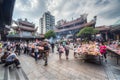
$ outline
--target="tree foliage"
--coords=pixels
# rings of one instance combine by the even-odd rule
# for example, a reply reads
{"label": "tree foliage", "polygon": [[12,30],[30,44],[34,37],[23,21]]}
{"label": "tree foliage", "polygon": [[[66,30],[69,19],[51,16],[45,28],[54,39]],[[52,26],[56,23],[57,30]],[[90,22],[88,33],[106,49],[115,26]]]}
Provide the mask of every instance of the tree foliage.
{"label": "tree foliage", "polygon": [[97,30],[92,27],[86,27],[82,29],[81,29],[77,35],[77,36],[88,35],[90,35],[95,34],[99,31]]}
{"label": "tree foliage", "polygon": [[11,31],[10,30],[9,35],[15,35],[17,33],[15,31]]}
{"label": "tree foliage", "polygon": [[96,28],[90,27],[86,27],[82,29],[81,29],[77,35],[77,36],[81,36],[81,37],[86,39],[87,40],[91,39],[91,35],[93,35],[99,32],[97,31],[99,30],[94,29]]}
{"label": "tree foliage", "polygon": [[49,31],[45,33],[45,38],[49,39],[50,38],[52,37],[55,38],[55,32],[53,30],[49,30]]}

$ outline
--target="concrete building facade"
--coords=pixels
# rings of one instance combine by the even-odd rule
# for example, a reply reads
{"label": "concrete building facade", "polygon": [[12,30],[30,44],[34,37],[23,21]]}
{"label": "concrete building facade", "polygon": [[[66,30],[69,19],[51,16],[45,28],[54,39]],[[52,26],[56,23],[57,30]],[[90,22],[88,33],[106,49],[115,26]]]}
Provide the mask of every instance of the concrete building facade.
{"label": "concrete building facade", "polygon": [[47,31],[52,30],[54,29],[55,23],[55,17],[52,15],[51,14],[49,11],[47,13],[46,11],[40,19],[39,22],[40,30],[40,34],[45,34]]}

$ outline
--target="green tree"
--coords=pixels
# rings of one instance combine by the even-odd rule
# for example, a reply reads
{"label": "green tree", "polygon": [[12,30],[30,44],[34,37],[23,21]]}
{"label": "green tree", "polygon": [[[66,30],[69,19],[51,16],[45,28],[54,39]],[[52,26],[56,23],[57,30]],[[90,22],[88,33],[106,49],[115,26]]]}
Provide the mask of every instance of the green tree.
{"label": "green tree", "polygon": [[16,31],[11,31],[10,30],[9,35],[15,35],[16,33]]}
{"label": "green tree", "polygon": [[55,32],[53,30],[49,30],[49,31],[45,33],[45,38],[49,39],[49,38],[53,37],[53,38],[57,37],[55,36]]}
{"label": "green tree", "polygon": [[80,37],[85,39],[83,40],[87,40],[87,41],[91,40],[91,35],[95,35],[94,34],[98,33],[98,30],[94,29],[96,28],[90,27],[84,27],[86,28],[81,29],[77,35],[77,36],[81,36]]}

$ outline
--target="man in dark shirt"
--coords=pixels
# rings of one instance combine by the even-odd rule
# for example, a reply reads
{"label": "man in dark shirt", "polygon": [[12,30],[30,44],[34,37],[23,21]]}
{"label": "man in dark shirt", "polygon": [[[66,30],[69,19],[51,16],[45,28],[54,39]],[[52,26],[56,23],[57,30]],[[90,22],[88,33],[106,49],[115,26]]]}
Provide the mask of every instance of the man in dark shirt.
{"label": "man in dark shirt", "polygon": [[16,50],[19,56],[20,54],[20,43],[17,43],[16,46]]}
{"label": "man in dark shirt", "polygon": [[43,66],[47,66],[48,62],[48,58],[47,58],[49,53],[49,49],[50,49],[48,46],[47,42],[45,42],[44,45],[44,54],[43,58],[45,61],[45,65]]}
{"label": "man in dark shirt", "polygon": [[54,43],[51,43],[52,53],[54,53]]}

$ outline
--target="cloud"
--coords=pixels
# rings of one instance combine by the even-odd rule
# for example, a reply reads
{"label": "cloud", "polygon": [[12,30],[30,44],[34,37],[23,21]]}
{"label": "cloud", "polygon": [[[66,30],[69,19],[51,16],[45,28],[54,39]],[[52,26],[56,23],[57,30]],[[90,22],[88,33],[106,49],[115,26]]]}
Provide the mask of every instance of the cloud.
{"label": "cloud", "polygon": [[90,21],[96,14],[97,16],[97,24],[96,24],[97,26],[102,25],[110,25],[112,24],[119,19],[120,19],[120,9],[119,11],[120,4],[120,0],[16,0],[16,2],[14,10],[13,19],[23,18],[27,18],[31,21],[34,22],[38,27],[39,25],[39,20],[42,15],[44,12],[49,10],[55,17],[56,22],[61,19],[67,19],[68,21],[76,18],[80,17],[80,15],[84,13],[88,13],[88,21]]}
{"label": "cloud", "polygon": [[35,23],[35,25],[36,23],[38,27],[39,23],[39,19],[46,10],[47,12],[47,9],[46,4],[47,0],[16,0],[14,11],[13,15],[13,19],[24,18],[22,19],[27,18],[29,18],[27,19]]}
{"label": "cloud", "polygon": [[[93,16],[97,15],[98,17],[97,25],[110,25],[110,24],[115,22],[116,18],[117,20],[120,15],[119,13],[120,13],[119,9],[120,5],[120,0],[52,0],[51,3],[50,5],[49,3],[49,8],[48,8],[55,16],[57,20],[61,19],[65,19],[70,20],[73,18],[71,17],[76,18],[80,16],[80,14],[87,13],[88,13],[88,21],[90,21],[93,17]],[[60,4],[57,3],[61,2],[60,3]],[[53,5],[56,4],[58,5]]]}

